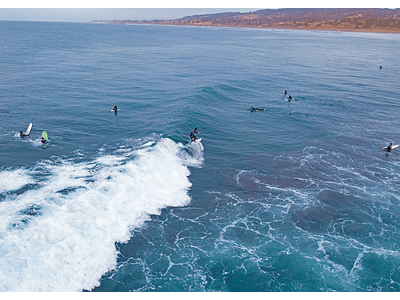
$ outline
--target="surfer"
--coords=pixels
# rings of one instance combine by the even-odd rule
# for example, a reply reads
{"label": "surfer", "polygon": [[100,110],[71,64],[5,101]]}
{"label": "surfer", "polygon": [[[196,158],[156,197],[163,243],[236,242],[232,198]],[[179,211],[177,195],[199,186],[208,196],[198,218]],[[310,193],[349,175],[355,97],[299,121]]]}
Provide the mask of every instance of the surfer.
{"label": "surfer", "polygon": [[380,65],[380,69],[382,69],[382,65]]}
{"label": "surfer", "polygon": [[256,111],[264,111],[264,109],[250,107],[250,110],[251,112]]}
{"label": "surfer", "polygon": [[117,113],[117,107],[114,103],[114,105],[113,109],[108,112],[110,112],[115,111],[113,112]]}
{"label": "surfer", "polygon": [[190,134],[191,140],[194,141],[196,140],[196,136],[193,134],[196,133],[200,134],[201,133],[197,131],[197,128],[195,128]]}
{"label": "surfer", "polygon": [[284,95],[288,94],[287,93],[286,89],[284,92]]}
{"label": "surfer", "polygon": [[26,136],[30,135],[28,134],[26,134],[22,131],[20,131],[20,135],[21,137]]}
{"label": "surfer", "polygon": [[42,143],[44,144],[47,140],[45,139],[44,138],[42,135],[41,142]]}
{"label": "surfer", "polygon": [[293,98],[292,99],[291,95],[288,96],[288,101],[291,101]]}
{"label": "surfer", "polygon": [[386,147],[382,148],[382,150],[387,150],[385,151],[390,152],[392,148],[392,143],[388,143],[390,144]]}

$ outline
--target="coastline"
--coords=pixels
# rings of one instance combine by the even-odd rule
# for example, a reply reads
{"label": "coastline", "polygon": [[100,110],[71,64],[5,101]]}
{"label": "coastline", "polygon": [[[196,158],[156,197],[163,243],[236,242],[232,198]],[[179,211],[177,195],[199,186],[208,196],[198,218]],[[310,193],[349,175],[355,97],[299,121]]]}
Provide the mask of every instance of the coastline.
{"label": "coastline", "polygon": [[[223,27],[244,28],[248,28],[269,29],[278,29],[297,30],[318,31],[333,31],[350,32],[371,33],[395,33],[399,34],[400,33],[400,29],[398,30],[380,29],[377,28],[373,29],[364,28],[366,29],[360,28],[361,29],[341,28],[319,27],[308,27],[286,26],[265,26],[261,27],[251,26],[223,26],[209,25],[207,26],[218,27]],[[188,25],[191,26],[196,26],[194,25]]]}
{"label": "coastline", "polygon": [[162,25],[179,26],[202,27],[213,27],[236,28],[242,28],[265,29],[276,29],[297,30],[320,31],[333,31],[350,32],[373,33],[392,33],[399,34],[400,30],[381,29],[377,28],[361,28],[357,29],[345,28],[319,27],[308,27],[286,26],[239,26],[217,25],[210,25],[188,24],[169,24],[156,23],[148,25]]}
{"label": "coastline", "polygon": [[333,31],[358,32],[375,33],[400,33],[400,9],[361,9],[363,8],[350,9],[344,8],[334,9],[304,9],[295,8],[291,9],[266,9],[245,13],[231,12],[215,14],[187,16],[179,19],[165,20],[95,20],[92,22],[102,22],[118,24],[169,25],[213,27],[220,27],[272,29],[312,30]]}
{"label": "coastline", "polygon": [[321,26],[317,27],[315,26],[311,27],[299,26],[283,26],[275,25],[253,26],[245,25],[241,26],[237,26],[208,24],[195,24],[183,23],[161,22],[125,21],[92,21],[91,23],[121,24],[128,25],[147,25],[170,26],[177,26],[200,27],[210,27],[233,28],[239,28],[260,29],[297,30],[320,31],[335,31],[348,32],[371,33],[389,33],[400,34],[400,29],[395,30],[388,28],[356,28],[358,29],[350,28],[340,28],[329,26]]}

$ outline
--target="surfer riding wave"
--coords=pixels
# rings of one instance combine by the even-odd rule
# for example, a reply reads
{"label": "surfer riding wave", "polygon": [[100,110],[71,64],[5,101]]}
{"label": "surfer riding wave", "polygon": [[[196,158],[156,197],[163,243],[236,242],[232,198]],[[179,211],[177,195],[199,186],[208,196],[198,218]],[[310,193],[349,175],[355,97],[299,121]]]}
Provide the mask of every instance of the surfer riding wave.
{"label": "surfer riding wave", "polygon": [[196,140],[196,136],[193,134],[196,133],[200,134],[201,133],[197,131],[197,128],[196,128],[190,133],[190,137],[192,141],[195,141]]}

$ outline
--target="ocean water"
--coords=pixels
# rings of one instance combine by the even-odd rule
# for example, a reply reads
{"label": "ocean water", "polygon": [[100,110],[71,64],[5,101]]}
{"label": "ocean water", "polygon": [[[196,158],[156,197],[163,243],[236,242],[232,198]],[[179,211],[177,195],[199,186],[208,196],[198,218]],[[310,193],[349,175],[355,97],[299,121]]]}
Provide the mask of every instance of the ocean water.
{"label": "ocean water", "polygon": [[[395,34],[220,28],[33,22],[0,22],[0,291],[91,291],[95,292],[214,291],[280,292],[297,291],[400,291],[400,149],[388,154],[380,149],[389,143],[400,144],[400,59],[400,36]],[[196,127],[202,142],[190,143],[189,133]],[[43,148],[39,139],[43,130],[48,132],[49,144]],[[29,137],[18,137],[31,121],[34,125]],[[247,111],[250,106],[264,108],[258,112]],[[284,90],[294,98],[288,103]],[[109,112],[115,103],[119,113]]]}

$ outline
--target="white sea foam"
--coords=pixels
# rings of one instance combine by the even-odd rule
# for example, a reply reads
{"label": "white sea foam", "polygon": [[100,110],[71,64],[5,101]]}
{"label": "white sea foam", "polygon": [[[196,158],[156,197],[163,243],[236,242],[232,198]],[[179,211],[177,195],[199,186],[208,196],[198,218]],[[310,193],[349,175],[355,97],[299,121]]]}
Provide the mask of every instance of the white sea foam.
{"label": "white sea foam", "polygon": [[181,152],[180,155],[185,164],[185,165],[190,166],[198,167],[202,165],[204,161],[203,155],[204,149],[204,147],[201,142],[193,142],[189,144],[186,146],[187,152]]}
{"label": "white sea foam", "polygon": [[[150,215],[159,214],[163,208],[170,206],[183,206],[189,204],[188,190],[191,185],[188,179],[190,172],[187,166],[185,147],[168,139],[161,139],[156,145],[127,153],[103,156],[94,161],[83,163],[65,161],[55,164],[48,163],[40,167],[45,169],[39,174],[50,173],[44,181],[40,179],[39,186],[0,203],[0,291],[79,291],[97,286],[102,275],[115,267],[118,253],[114,242],[125,242],[130,239],[132,229],[142,226],[144,222],[150,220]],[[12,176],[18,179],[14,189],[33,181],[23,170],[0,172],[0,179]],[[201,155],[190,159],[203,159]]]}
{"label": "white sea foam", "polygon": [[19,170],[5,171],[0,172],[0,193],[3,193],[9,191],[14,191],[21,188],[26,185],[34,182],[34,181],[30,176],[27,171],[22,169],[17,169]]}

